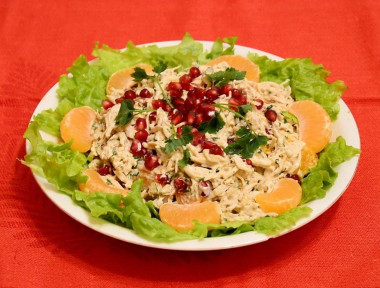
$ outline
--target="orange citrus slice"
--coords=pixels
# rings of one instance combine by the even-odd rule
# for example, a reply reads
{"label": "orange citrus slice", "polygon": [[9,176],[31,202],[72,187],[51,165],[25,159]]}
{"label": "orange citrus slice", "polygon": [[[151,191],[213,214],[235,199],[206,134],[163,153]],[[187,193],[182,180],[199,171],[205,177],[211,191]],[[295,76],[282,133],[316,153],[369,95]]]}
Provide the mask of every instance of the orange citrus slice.
{"label": "orange citrus slice", "polygon": [[236,69],[240,71],[246,71],[246,73],[245,77],[249,80],[259,82],[260,72],[259,66],[254,63],[249,59],[245,57],[238,55],[223,55],[208,62],[206,65],[210,65],[209,66],[218,64],[222,62],[227,62],[229,66]]}
{"label": "orange citrus slice", "polygon": [[86,106],[81,106],[83,107],[78,107],[71,110],[65,115],[60,124],[61,137],[64,141],[66,143],[72,140],[74,140],[70,148],[77,151],[82,152],[87,152],[91,147],[92,142],[91,137],[91,127],[93,123],[96,118],[97,113],[91,108]]}
{"label": "orange citrus slice", "polygon": [[318,155],[311,149],[306,145],[305,145],[302,150],[301,153],[301,161],[299,169],[299,171],[302,176],[308,173],[309,169],[312,168],[317,165],[318,159]]}
{"label": "orange citrus slice", "polygon": [[108,193],[121,194],[126,195],[127,191],[123,189],[113,187],[105,183],[100,175],[94,170],[88,169],[82,172],[82,173],[89,177],[86,183],[83,183],[79,184],[79,189],[83,192],[88,193],[101,192]]}
{"label": "orange citrus slice", "polygon": [[330,117],[321,105],[313,101],[309,100],[305,100],[303,101],[298,101],[291,104],[289,111],[297,117],[299,122],[299,127],[300,137],[301,141],[305,142],[308,147],[316,153],[317,153],[324,149],[328,144],[332,134],[332,123]]}
{"label": "orange citrus slice", "polygon": [[302,191],[301,187],[296,180],[289,178],[283,178],[278,181],[271,193],[261,193],[256,196],[256,201],[259,205],[262,210],[267,213],[272,212],[276,213],[281,214],[297,206],[301,202]]}
{"label": "orange citrus slice", "polygon": [[152,72],[153,69],[151,65],[145,64],[137,64],[139,65],[132,66],[116,72],[111,75],[107,84],[106,90],[107,94],[107,95],[111,94],[112,90],[111,88],[118,89],[122,89],[129,88],[136,84],[137,83],[133,81],[133,77],[130,75],[135,72],[135,67],[139,67],[145,70],[148,75]]}
{"label": "orange citrus slice", "polygon": [[221,218],[220,208],[219,208],[218,204],[214,202],[207,201],[202,203],[182,204],[184,205],[169,203],[163,204],[160,208],[159,214],[162,222],[179,231],[183,231],[190,230],[194,227],[193,220],[197,220],[203,223],[209,223],[220,224]]}

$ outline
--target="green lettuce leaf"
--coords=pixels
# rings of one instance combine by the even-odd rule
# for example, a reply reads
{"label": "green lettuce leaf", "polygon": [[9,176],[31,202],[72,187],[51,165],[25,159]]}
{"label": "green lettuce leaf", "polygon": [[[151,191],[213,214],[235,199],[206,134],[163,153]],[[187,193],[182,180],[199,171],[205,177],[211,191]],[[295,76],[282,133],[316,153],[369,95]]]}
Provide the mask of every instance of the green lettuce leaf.
{"label": "green lettuce leaf", "polygon": [[310,174],[302,180],[302,191],[303,191],[301,203],[306,203],[316,199],[324,198],[328,189],[333,185],[338,175],[333,168],[342,163],[350,159],[361,152],[359,149],[346,145],[346,141],[340,136],[336,138],[336,142],[331,143],[320,153],[319,160],[316,166],[310,169]]}
{"label": "green lettuce leaf", "polygon": [[25,156],[23,163],[28,166],[39,175],[45,177],[48,181],[56,186],[58,190],[67,194],[72,195],[79,183],[86,181],[86,177],[80,173],[87,167],[87,157],[83,154],[70,149],[71,142],[63,144],[58,144],[43,140],[40,134],[40,127],[38,123],[34,121],[32,121],[23,136],[30,141],[33,150]]}
{"label": "green lettuce leaf", "polygon": [[281,233],[281,232],[294,226],[299,219],[309,216],[312,211],[313,210],[309,207],[298,206],[284,213],[274,217],[263,217],[257,220],[254,224],[254,230],[259,233],[262,233],[268,235],[275,235]]}
{"label": "green lettuce leaf", "polygon": [[271,81],[281,83],[290,78],[289,84],[292,90],[292,95],[297,101],[304,100],[312,100],[320,104],[327,112],[330,116],[332,120],[336,120],[339,112],[339,106],[338,101],[347,87],[345,85],[343,81],[337,81],[333,83],[328,83],[326,80],[330,73],[329,71],[324,69],[322,65],[316,65],[308,58],[298,59],[300,58],[288,58],[282,61],[278,61],[272,60],[265,56],[260,56],[250,52],[247,57],[250,59],[260,67],[260,81]]}
{"label": "green lettuce leaf", "polygon": [[73,107],[88,106],[96,110],[100,109],[102,100],[106,98],[105,88],[107,84],[109,76],[110,75],[107,69],[98,65],[89,65],[85,56],[82,55],[76,59],[73,64],[68,70],[72,75],[62,75],[59,80],[59,86],[57,93],[61,102],[64,99],[71,102]]}
{"label": "green lettuce leaf", "polygon": [[182,66],[183,68],[190,67],[198,58],[203,52],[203,44],[194,40],[187,32],[181,42],[177,45],[163,47],[159,47],[156,45],[137,47],[132,42],[128,42],[125,50],[121,51],[117,49],[113,49],[104,44],[99,48],[97,43],[94,49],[92,55],[99,58],[101,65],[107,69],[111,74],[117,71],[140,63],[144,63],[156,66],[161,63],[166,63],[170,67]]}

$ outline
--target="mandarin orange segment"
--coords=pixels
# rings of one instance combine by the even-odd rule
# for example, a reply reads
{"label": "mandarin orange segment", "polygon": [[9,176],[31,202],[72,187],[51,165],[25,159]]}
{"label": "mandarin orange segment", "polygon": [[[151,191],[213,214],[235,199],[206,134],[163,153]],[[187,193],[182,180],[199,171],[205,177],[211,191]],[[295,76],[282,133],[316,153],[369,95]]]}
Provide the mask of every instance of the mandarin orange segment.
{"label": "mandarin orange segment", "polygon": [[267,213],[273,212],[279,214],[281,214],[295,207],[300,203],[302,194],[302,189],[296,180],[289,178],[283,178],[278,181],[271,193],[261,193],[256,196],[256,201],[259,205],[262,210]]}
{"label": "mandarin orange segment", "polygon": [[161,206],[160,209],[159,214],[162,222],[166,223],[169,226],[179,231],[183,231],[190,230],[194,227],[193,220],[197,220],[203,223],[209,223],[220,224],[221,219],[221,215],[220,208],[218,204],[214,202],[206,201],[206,202],[187,204],[179,204],[167,203]]}
{"label": "mandarin orange segment", "polygon": [[302,150],[301,153],[301,161],[300,166],[298,171],[302,176],[308,173],[309,169],[310,169],[317,165],[318,159],[318,155],[311,149],[306,145],[305,145]]}
{"label": "mandarin orange segment", "polygon": [[300,140],[306,143],[307,146],[316,153],[322,151],[328,144],[332,134],[332,123],[330,118],[328,114],[321,105],[313,101],[308,100],[294,102],[290,106],[289,111],[297,117],[299,122],[299,126]]}
{"label": "mandarin orange segment", "polygon": [[78,107],[71,110],[65,115],[60,124],[61,137],[64,141],[66,143],[72,140],[74,140],[70,148],[77,151],[82,152],[87,152],[91,147],[92,142],[91,135],[91,128],[93,123],[96,118],[97,113],[91,108],[86,106],[81,106],[83,107]]}
{"label": "mandarin orange segment", "polygon": [[137,83],[133,81],[133,77],[130,75],[135,72],[134,68],[139,67],[145,70],[148,75],[151,73],[153,69],[151,65],[145,64],[137,64],[139,65],[132,66],[116,72],[111,75],[107,84],[106,91],[108,96],[112,92],[112,88],[117,89],[122,89],[129,88],[135,84]]}
{"label": "mandarin orange segment", "polygon": [[246,71],[246,79],[253,81],[258,82],[260,77],[260,71],[259,66],[254,63],[249,59],[245,57],[238,55],[224,55],[209,61],[206,65],[210,66],[218,64],[222,62],[227,62],[227,64],[231,67],[236,69],[240,71]]}
{"label": "mandarin orange segment", "polygon": [[126,195],[127,191],[123,189],[119,188],[113,187],[105,183],[100,175],[94,170],[88,169],[82,172],[82,173],[88,177],[87,183],[83,183],[79,184],[79,189],[83,192],[91,194],[91,193],[98,192],[121,194]]}

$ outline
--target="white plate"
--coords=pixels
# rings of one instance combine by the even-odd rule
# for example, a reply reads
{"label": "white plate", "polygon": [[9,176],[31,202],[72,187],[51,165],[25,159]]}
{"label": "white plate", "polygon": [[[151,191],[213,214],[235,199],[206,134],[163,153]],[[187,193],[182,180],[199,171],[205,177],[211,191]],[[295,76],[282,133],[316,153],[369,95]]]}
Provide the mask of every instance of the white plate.
{"label": "white plate", "polygon": [[[139,245],[157,248],[175,250],[213,250],[226,249],[249,245],[265,241],[271,238],[271,237],[255,232],[249,232],[237,235],[214,238],[208,238],[200,240],[194,240],[172,243],[157,243],[148,241],[138,236],[132,231],[101,219],[92,217],[87,211],[74,204],[70,197],[57,191],[53,185],[47,182],[44,178],[34,175],[37,182],[48,198],[67,214],[79,222],[96,231],[114,238]],[[357,156],[335,168],[339,174],[334,185],[328,192],[325,198],[313,201],[307,204],[314,210],[310,216],[300,220],[293,228],[273,237],[275,237],[283,235],[302,226],[316,218],[324,212],[338,200],[350,183],[355,173],[359,158]],[[360,139],[358,129],[354,119],[350,111],[344,102],[341,99],[339,102],[341,110],[338,119],[334,122],[333,129],[333,140],[340,135],[344,137],[349,145],[360,148]],[[40,102],[33,114],[34,116],[43,110],[56,107],[58,103],[56,92],[59,84],[55,84],[48,92]],[[250,48],[236,45],[235,48],[235,54],[240,54],[244,56],[249,52],[257,53],[260,55],[265,55],[274,60],[283,60],[279,57],[265,52]],[[161,46],[168,46],[178,44],[180,41],[170,41],[166,42],[150,43],[145,45],[154,44]],[[213,42],[201,41],[204,45],[204,48],[210,50]],[[27,140],[27,151],[30,151],[31,147]]]}

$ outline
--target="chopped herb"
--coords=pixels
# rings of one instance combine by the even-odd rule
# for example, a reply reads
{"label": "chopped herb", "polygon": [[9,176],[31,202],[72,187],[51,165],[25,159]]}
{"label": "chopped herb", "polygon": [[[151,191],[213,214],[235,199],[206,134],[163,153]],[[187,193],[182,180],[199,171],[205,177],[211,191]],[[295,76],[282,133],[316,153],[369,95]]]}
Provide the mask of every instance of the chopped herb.
{"label": "chopped herb", "polygon": [[224,127],[225,123],[218,112],[217,112],[215,116],[208,121],[206,122],[201,123],[198,128],[198,132],[199,131],[206,133],[214,134]]}
{"label": "chopped herb", "polygon": [[130,174],[132,176],[138,176],[139,175],[139,171],[131,171]]}
{"label": "chopped herb", "polygon": [[108,179],[106,179],[106,184],[111,185],[112,185],[112,182]]}
{"label": "chopped herb", "polygon": [[267,108],[267,110],[270,110],[273,106],[274,105],[269,105]]}
{"label": "chopped herb", "polygon": [[256,150],[262,145],[267,144],[268,138],[265,136],[257,135],[253,135],[251,131],[245,127],[241,127],[236,134],[239,138],[234,142],[230,143],[224,150],[225,153],[230,154],[238,154],[245,158],[251,158]]}
{"label": "chopped herb", "polygon": [[186,165],[190,164],[190,152],[186,149],[185,148],[184,153],[183,159],[182,159],[178,162],[178,166],[181,168],[185,167]]}
{"label": "chopped herb", "polygon": [[184,146],[191,142],[193,140],[193,136],[191,133],[192,126],[184,126],[182,131],[181,138],[177,138],[174,136],[169,137],[166,141],[166,144],[164,148],[163,149],[164,152],[168,154],[173,152],[179,147]]}
{"label": "chopped herb", "polygon": [[216,141],[220,138],[218,137],[212,137],[213,142],[214,141]]}
{"label": "chopped herb", "polygon": [[146,112],[155,111],[153,110],[147,110],[135,109],[133,105],[133,102],[129,99],[125,100],[124,99],[121,103],[120,109],[117,116],[115,120],[116,124],[121,125],[125,125],[129,123],[133,118],[135,116],[142,113]]}
{"label": "chopped herb", "polygon": [[251,105],[247,104],[248,105],[244,105],[238,106],[238,110],[241,115],[245,116],[248,112],[253,110],[253,107]]}
{"label": "chopped herb", "polygon": [[246,71],[239,71],[234,68],[228,68],[224,71],[219,71],[215,73],[206,75],[210,80],[213,84],[213,86],[219,86],[219,87],[229,83],[230,81],[237,80],[243,80],[246,74]]}
{"label": "chopped herb", "polygon": [[299,123],[297,117],[293,114],[287,111],[284,111],[280,113],[283,115],[285,122],[286,123],[297,124]]}

